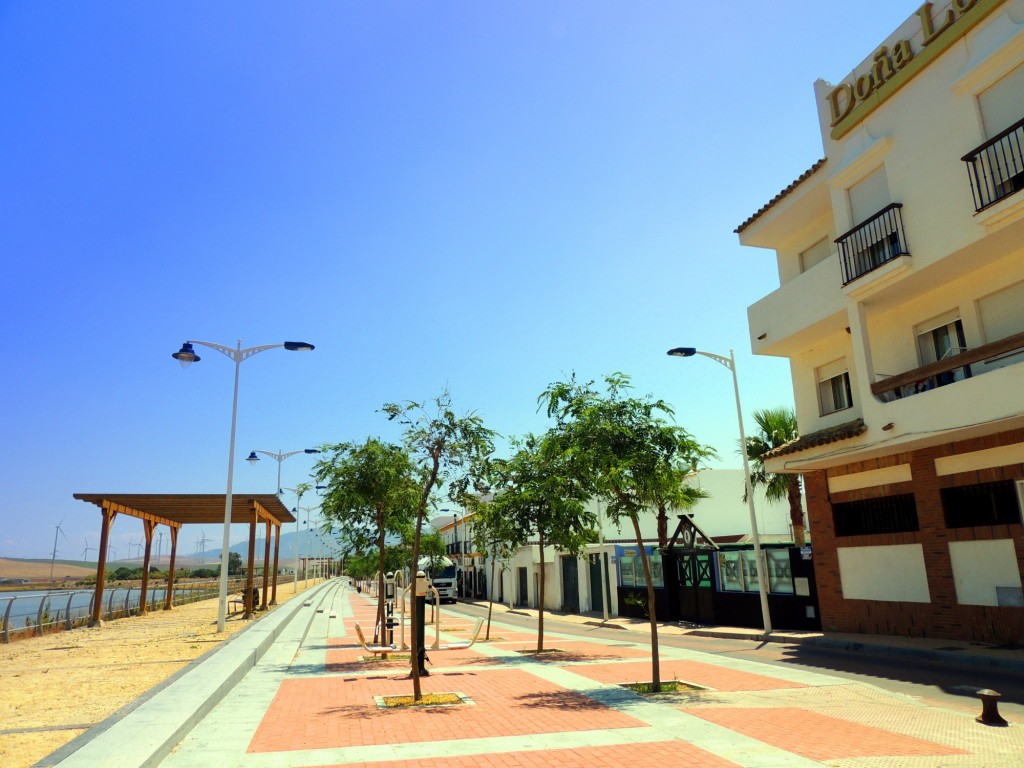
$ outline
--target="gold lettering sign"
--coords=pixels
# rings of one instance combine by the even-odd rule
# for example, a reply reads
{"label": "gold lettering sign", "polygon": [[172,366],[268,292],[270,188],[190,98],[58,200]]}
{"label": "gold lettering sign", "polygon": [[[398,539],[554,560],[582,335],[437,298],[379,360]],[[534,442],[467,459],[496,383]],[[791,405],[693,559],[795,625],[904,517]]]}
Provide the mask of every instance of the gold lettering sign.
{"label": "gold lettering sign", "polygon": [[936,15],[933,2],[925,2],[914,14],[920,21],[922,36],[922,49],[915,52],[908,38],[879,48],[872,58],[870,69],[835,87],[827,96],[830,114],[833,140],[841,138],[911,79],[929,63],[1006,0],[952,0],[944,13]]}

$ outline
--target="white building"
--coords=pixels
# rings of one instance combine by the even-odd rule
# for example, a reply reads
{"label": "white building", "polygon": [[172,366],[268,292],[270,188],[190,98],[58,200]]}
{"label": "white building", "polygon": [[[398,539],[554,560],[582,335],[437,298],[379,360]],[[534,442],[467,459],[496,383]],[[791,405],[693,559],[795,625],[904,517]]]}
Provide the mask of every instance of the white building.
{"label": "white building", "polygon": [[803,474],[815,544],[815,564],[823,628],[843,631],[928,635],[1003,642],[1024,640],[1024,601],[1020,573],[1024,558],[1019,497],[1024,465],[1024,193],[1024,0],[956,0],[921,5],[884,41],[864,41],[869,55],[836,85],[819,80],[814,86],[825,156],[737,229],[742,244],[774,250],[781,285],[747,310],[753,352],[789,358],[801,439],[773,453],[768,470]]}
{"label": "white building", "polygon": [[[620,527],[606,517],[600,504],[591,501],[591,510],[601,522],[600,530],[604,543],[589,546],[581,558],[564,555],[552,547],[545,547],[545,605],[547,609],[583,612],[602,610],[599,553],[605,552],[608,570],[609,608],[611,615],[618,615],[617,586],[631,579],[631,571],[623,574],[622,554],[636,549],[636,538],[628,520]],[[493,597],[496,601],[536,608],[539,604],[540,547],[536,543],[523,547],[512,556],[495,562],[492,576],[492,560],[484,555],[482,546],[473,539],[473,518],[459,511],[441,516],[431,522],[447,542],[449,555],[463,572],[464,582],[473,596]],[[710,494],[691,509],[694,521],[710,536],[744,543],[751,534],[749,508],[743,499],[744,481],[742,469],[703,469],[690,482]],[[759,531],[763,542],[793,542],[788,503],[769,503],[762,490],[756,489],[754,495]],[[657,545],[656,511],[641,518],[641,531],[646,546]],[[674,513],[670,513],[668,534],[670,538],[678,522]]]}

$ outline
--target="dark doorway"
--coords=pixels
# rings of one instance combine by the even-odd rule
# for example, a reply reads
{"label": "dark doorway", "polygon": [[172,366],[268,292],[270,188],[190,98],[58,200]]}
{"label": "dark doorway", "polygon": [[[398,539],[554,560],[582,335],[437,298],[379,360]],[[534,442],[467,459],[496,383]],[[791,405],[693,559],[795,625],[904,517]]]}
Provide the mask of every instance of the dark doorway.
{"label": "dark doorway", "polygon": [[604,608],[604,596],[601,581],[601,568],[600,559],[602,555],[598,554],[591,554],[589,557],[589,580],[592,610],[596,612],[603,612]]}
{"label": "dark doorway", "polygon": [[678,567],[680,618],[685,621],[697,623],[714,623],[714,593],[712,567],[712,552],[690,552],[680,554],[677,560]]}
{"label": "dark doorway", "polygon": [[520,606],[528,606],[528,581],[527,568],[523,567],[518,567],[518,593],[516,605]]}
{"label": "dark doorway", "polygon": [[578,559],[573,556],[561,556],[562,568],[562,608],[563,612],[579,613],[579,600]]}

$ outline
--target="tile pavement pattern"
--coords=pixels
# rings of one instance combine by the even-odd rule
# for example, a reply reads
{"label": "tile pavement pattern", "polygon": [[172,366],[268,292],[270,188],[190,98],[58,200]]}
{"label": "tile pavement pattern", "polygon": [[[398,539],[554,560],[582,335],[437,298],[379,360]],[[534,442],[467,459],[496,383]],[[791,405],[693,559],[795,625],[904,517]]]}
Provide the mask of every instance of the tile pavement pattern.
{"label": "tile pavement pattern", "polygon": [[[558,650],[542,655],[523,653],[535,647],[535,638],[507,626],[492,625],[492,639],[466,650],[430,651],[431,675],[422,679],[423,692],[458,692],[469,700],[460,706],[380,709],[374,696],[412,693],[407,660],[373,660],[356,643],[353,622],[372,635],[376,609],[369,598],[337,587],[302,637],[269,652],[250,674],[164,761],[165,768],[239,767],[254,768],[361,766],[385,768],[581,766],[621,766],[628,763],[668,766],[783,768],[829,765],[839,768],[1016,768],[1024,763],[1024,724],[992,730],[961,714],[928,707],[874,688],[825,675],[662,647],[661,679],[686,681],[702,690],[677,696],[638,697],[619,684],[650,679],[649,647],[641,642],[606,642],[548,633],[544,647]],[[442,614],[443,637],[453,641],[466,638],[473,622],[456,615]],[[428,626],[428,644],[435,631]]]}

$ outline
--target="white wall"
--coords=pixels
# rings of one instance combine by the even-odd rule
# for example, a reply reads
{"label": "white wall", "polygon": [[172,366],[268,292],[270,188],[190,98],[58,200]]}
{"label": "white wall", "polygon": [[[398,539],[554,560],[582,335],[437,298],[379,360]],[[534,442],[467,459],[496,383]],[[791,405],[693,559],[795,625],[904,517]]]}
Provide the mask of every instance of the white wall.
{"label": "white wall", "polygon": [[1010,538],[1001,540],[949,542],[949,549],[958,603],[964,605],[982,605],[999,606],[997,587],[1021,590],[1022,584],[1013,542]]}
{"label": "white wall", "polygon": [[906,602],[931,603],[922,545],[918,544],[904,545],[852,547],[841,547],[837,549],[844,600],[858,599],[891,602]]}

